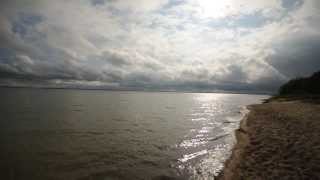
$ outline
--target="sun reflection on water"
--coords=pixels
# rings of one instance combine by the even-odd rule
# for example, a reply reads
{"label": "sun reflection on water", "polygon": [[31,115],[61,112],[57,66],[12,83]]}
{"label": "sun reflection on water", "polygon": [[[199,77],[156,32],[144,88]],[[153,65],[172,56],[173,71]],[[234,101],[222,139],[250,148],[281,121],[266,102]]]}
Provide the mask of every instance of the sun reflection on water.
{"label": "sun reflection on water", "polygon": [[213,178],[223,168],[223,163],[229,155],[235,140],[233,132],[238,127],[239,121],[242,117],[244,113],[237,113],[232,111],[240,111],[239,107],[224,107],[224,101],[229,94],[198,94],[193,97],[195,106],[191,110],[187,120],[192,122],[194,126],[184,138],[177,146],[182,152],[181,158],[178,159],[178,168],[182,171],[186,171],[191,175],[193,179],[208,179],[208,177]]}

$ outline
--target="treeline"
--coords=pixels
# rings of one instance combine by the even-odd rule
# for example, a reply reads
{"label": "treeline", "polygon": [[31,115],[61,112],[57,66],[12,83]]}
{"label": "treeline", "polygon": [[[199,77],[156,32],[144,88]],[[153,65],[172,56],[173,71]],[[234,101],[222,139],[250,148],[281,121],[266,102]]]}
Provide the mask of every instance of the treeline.
{"label": "treeline", "polygon": [[280,87],[279,91],[279,95],[295,95],[314,94],[320,94],[320,71],[315,73],[310,77],[304,78],[298,78],[291,80],[285,84]]}

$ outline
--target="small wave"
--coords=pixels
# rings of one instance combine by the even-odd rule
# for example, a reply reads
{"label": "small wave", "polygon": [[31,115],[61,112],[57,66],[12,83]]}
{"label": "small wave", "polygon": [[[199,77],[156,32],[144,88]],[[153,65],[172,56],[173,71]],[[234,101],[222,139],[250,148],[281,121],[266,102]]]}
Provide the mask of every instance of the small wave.
{"label": "small wave", "polygon": [[71,106],[76,107],[81,107],[85,105],[81,104],[74,104]]}
{"label": "small wave", "polygon": [[193,153],[184,155],[183,158],[180,158],[179,161],[183,163],[195,158],[199,156],[200,156],[204,155],[208,153],[208,152],[206,149],[195,153]]}
{"label": "small wave", "polygon": [[145,165],[155,166],[156,167],[160,165],[156,162],[151,160],[142,160],[141,163]]}
{"label": "small wave", "polygon": [[116,117],[112,118],[113,121],[119,121],[117,122],[124,121],[129,121],[127,120],[122,118]]}
{"label": "small wave", "polygon": [[195,138],[193,139],[185,140],[181,143],[178,145],[181,147],[187,148],[188,147],[197,147],[197,146],[206,144],[208,141],[204,138]]}
{"label": "small wave", "polygon": [[194,118],[190,120],[194,121],[206,121],[208,119],[201,117],[203,118]]}
{"label": "small wave", "polygon": [[209,141],[215,141],[225,137],[230,136],[230,134],[222,134],[224,135],[219,135],[213,138],[209,139]]}
{"label": "small wave", "polygon": [[83,110],[81,109],[74,109],[71,111],[78,112],[83,112]]}
{"label": "small wave", "polygon": [[167,106],[164,108],[171,110],[177,109],[175,108],[177,107],[172,106]]}

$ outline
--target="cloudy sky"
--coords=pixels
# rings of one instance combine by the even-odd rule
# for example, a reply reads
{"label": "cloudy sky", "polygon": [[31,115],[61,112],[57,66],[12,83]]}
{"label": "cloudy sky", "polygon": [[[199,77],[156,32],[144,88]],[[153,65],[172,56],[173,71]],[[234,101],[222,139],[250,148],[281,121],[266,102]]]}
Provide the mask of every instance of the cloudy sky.
{"label": "cloudy sky", "polygon": [[53,0],[0,0],[0,85],[13,86],[68,87],[80,87],[126,89],[195,90],[227,90],[274,91],[281,83],[298,76],[306,76],[320,69],[320,0],[314,0]]}

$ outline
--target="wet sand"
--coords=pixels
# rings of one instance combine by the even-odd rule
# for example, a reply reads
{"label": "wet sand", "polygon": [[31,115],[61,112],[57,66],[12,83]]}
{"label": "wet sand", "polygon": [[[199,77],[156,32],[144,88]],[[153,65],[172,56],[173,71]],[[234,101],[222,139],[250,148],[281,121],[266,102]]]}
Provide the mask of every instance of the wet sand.
{"label": "wet sand", "polygon": [[224,169],[217,179],[222,180],[238,180],[242,179],[247,180],[284,179],[320,179],[320,105],[319,100],[306,99],[302,98],[295,99],[289,98],[283,99],[279,98],[263,104],[250,106],[250,113],[242,121],[239,129],[236,131],[237,143],[230,158],[226,163]]}

